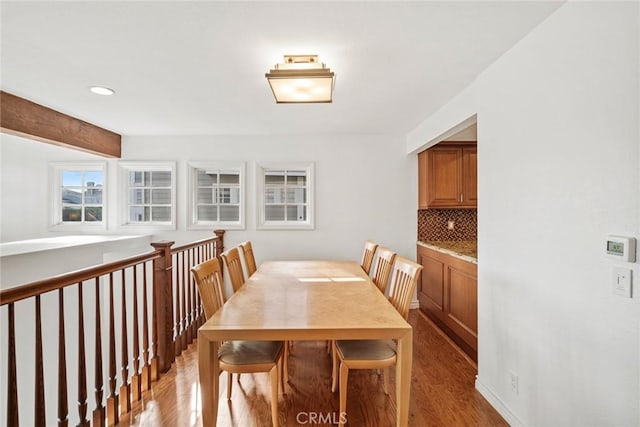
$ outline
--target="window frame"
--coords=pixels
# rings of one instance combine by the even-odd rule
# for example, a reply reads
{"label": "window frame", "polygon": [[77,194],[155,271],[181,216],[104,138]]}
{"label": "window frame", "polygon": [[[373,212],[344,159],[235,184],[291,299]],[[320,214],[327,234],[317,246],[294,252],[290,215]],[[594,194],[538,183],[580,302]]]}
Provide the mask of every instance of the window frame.
{"label": "window frame", "polygon": [[[50,196],[49,229],[52,231],[91,230],[106,230],[108,221],[108,169],[106,161],[75,161],[71,162],[49,162],[50,188],[49,194]],[[103,173],[102,196],[102,221],[81,221],[75,222],[62,220],[62,174],[66,171],[79,171],[83,172],[92,171],[99,171]],[[85,203],[79,204],[84,213]]]}
{"label": "window frame", "polygon": [[[209,230],[215,227],[222,227],[228,230],[244,230],[246,226],[246,171],[245,162],[231,161],[199,161],[195,162],[188,162],[188,197],[187,228],[193,230]],[[198,186],[197,175],[198,171],[203,169],[216,170],[239,171],[239,221],[209,221],[197,219],[197,194]]]}
{"label": "window frame", "polygon": [[[257,230],[315,230],[315,225],[314,171],[315,167],[314,162],[261,162],[257,164]],[[265,218],[265,175],[267,171],[279,171],[304,170],[306,173],[306,197],[307,217],[306,221],[267,221]],[[285,186],[285,201],[286,199],[286,184]]]}
{"label": "window frame", "polygon": [[[170,161],[118,161],[119,177],[120,200],[119,217],[119,222],[122,227],[133,228],[150,228],[166,230],[176,230],[177,226],[177,209],[176,202],[177,198],[176,173],[177,173],[176,162]],[[167,171],[171,172],[171,221],[139,221],[141,222],[130,221],[129,212],[130,206],[129,191],[132,187],[129,186],[129,172],[154,172],[156,171]],[[148,205],[153,206],[150,202]]]}

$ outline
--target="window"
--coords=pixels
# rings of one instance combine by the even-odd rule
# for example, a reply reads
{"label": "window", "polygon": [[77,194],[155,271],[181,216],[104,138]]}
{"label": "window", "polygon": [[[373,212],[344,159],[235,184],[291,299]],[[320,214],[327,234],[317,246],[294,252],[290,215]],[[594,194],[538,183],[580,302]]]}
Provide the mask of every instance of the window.
{"label": "window", "polygon": [[83,226],[104,228],[106,223],[106,170],[105,163],[88,162],[88,163],[51,163],[52,203],[51,223],[53,227],[76,227]]}
{"label": "window", "polygon": [[123,199],[121,216],[123,225],[153,226],[163,228],[175,229],[175,163],[171,162],[155,163],[157,162],[138,163],[120,162],[121,178],[123,190],[122,195]]}
{"label": "window", "polygon": [[216,226],[220,226],[230,229],[244,229],[245,225],[244,204],[244,176],[245,170],[244,163],[239,164],[235,163],[206,162],[208,163],[189,163],[190,190],[189,215],[190,221],[189,228],[196,229],[209,229]]}
{"label": "window", "polygon": [[265,229],[313,229],[314,225],[313,212],[313,163],[298,164],[293,162],[284,164],[260,164],[258,168],[258,203],[259,209],[258,228]]}

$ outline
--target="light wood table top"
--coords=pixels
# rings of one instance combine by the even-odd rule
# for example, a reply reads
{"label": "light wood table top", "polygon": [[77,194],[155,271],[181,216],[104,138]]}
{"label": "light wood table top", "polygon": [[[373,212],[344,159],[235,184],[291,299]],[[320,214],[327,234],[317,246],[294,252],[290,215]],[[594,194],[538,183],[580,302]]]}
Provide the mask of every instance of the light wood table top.
{"label": "light wood table top", "polygon": [[382,294],[356,262],[348,261],[279,261],[264,263],[228,301],[198,331],[198,342],[200,381],[202,389],[203,426],[214,425],[217,413],[218,389],[217,342],[221,340],[315,340],[341,339],[398,339],[398,362],[396,367],[397,393],[397,425],[407,425],[410,382],[412,343],[412,328]]}

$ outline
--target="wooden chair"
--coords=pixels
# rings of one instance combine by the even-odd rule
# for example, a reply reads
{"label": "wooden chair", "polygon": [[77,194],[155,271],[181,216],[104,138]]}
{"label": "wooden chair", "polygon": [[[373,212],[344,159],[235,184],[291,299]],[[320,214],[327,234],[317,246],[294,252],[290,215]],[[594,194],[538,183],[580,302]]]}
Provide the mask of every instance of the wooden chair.
{"label": "wooden chair", "polygon": [[372,280],[384,295],[387,286],[396,255],[396,253],[385,247],[379,247],[377,261],[374,273]]}
{"label": "wooden chair", "polygon": [[256,263],[252,247],[252,243],[250,241],[246,241],[239,246],[243,253],[246,268],[247,272],[247,276],[251,276],[257,269]]}
{"label": "wooden chair", "polygon": [[[392,340],[337,340],[334,345],[333,358],[332,392],[335,392],[338,374],[338,358],[340,362],[340,373],[339,377],[340,393],[340,414],[346,413],[347,382],[349,369],[376,369],[383,368],[384,393],[388,395],[389,367],[396,364],[396,342]],[[392,286],[388,299],[400,314],[406,319],[408,315],[410,303],[421,271],[423,267],[403,257],[398,257],[394,264]],[[340,426],[344,425],[340,421]]]}
{"label": "wooden chair", "polygon": [[[273,426],[278,426],[278,376],[279,371],[282,390],[284,390],[284,380],[282,374],[282,362],[285,344],[281,341],[228,341],[221,345],[218,352],[218,361],[220,370],[228,372],[227,393],[227,399],[231,400],[231,395],[233,379],[233,374],[265,372],[270,374],[271,382],[271,413]],[[204,308],[206,319],[210,318],[224,303],[221,267],[216,257],[190,268],[195,278]]]}
{"label": "wooden chair", "polygon": [[362,268],[367,275],[371,274],[370,273],[374,258],[375,253],[378,245],[374,242],[367,240],[365,244],[364,250],[361,263]]}
{"label": "wooden chair", "polygon": [[244,284],[245,280],[240,258],[239,252],[237,246],[222,253],[221,256],[224,261],[229,277],[232,287],[234,293]]}

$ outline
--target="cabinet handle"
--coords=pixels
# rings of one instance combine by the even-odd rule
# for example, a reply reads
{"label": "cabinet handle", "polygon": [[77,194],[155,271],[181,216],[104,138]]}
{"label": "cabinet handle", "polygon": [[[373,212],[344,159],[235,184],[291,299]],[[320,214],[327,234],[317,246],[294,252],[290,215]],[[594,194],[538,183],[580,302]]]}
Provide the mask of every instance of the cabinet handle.
{"label": "cabinet handle", "polygon": [[460,202],[463,202],[463,193],[461,193],[460,196]]}

